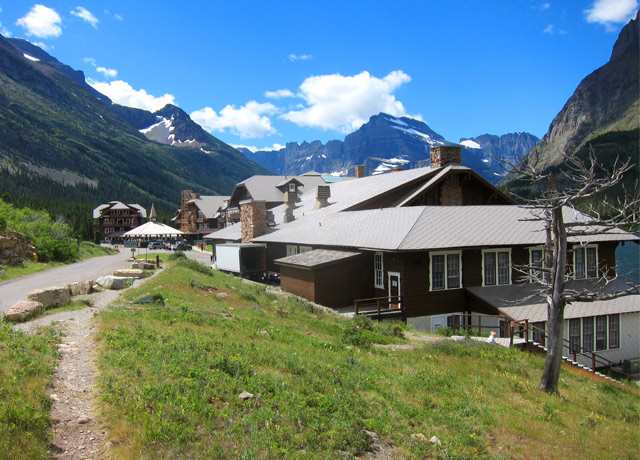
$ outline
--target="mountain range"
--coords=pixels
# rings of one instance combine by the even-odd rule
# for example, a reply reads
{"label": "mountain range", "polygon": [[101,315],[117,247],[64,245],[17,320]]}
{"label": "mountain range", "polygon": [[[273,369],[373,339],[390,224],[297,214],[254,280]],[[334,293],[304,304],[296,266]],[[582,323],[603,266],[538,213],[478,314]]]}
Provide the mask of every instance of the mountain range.
{"label": "mountain range", "polygon": [[[59,62],[45,52],[25,41],[0,37],[0,193],[17,204],[46,209],[51,213],[67,218],[84,238],[92,234],[91,209],[101,203],[116,200],[140,204],[147,208],[154,204],[161,215],[170,216],[179,205],[181,190],[192,189],[205,194],[229,194],[235,184],[254,174],[269,174],[267,170],[247,159],[241,153],[205,132],[199,146],[179,148],[150,141],[121,114],[129,109],[119,109],[85,83],[83,74]],[[180,118],[182,112],[170,106],[164,114],[175,113],[174,118]],[[150,116],[136,111],[141,118]]]}
{"label": "mountain range", "polygon": [[[613,165],[618,160],[630,160],[633,168],[625,175],[622,186],[607,195],[612,198],[620,198],[628,190],[636,189],[639,175],[640,128],[640,12],[621,30],[608,62],[584,78],[551,124],[549,130],[538,144],[523,159],[529,165],[541,171],[548,171],[555,175],[557,184],[563,186],[568,168],[565,154],[575,153],[581,159],[593,154],[605,169]],[[509,177],[503,185],[522,196],[532,196],[538,192],[529,185],[521,183],[514,177]],[[596,199],[602,201],[603,197]]]}
{"label": "mountain range", "polygon": [[[365,165],[366,174],[371,175],[380,174],[399,167],[406,169],[429,165],[430,146],[457,144],[447,140],[420,120],[404,117],[400,118],[383,113],[373,116],[357,130],[347,135],[343,141],[333,139],[325,144],[319,141],[298,143],[287,143],[285,147],[276,151],[262,151],[252,152],[245,148],[239,148],[247,157],[277,174],[296,175],[312,170],[339,175],[353,174],[353,167],[357,165]],[[486,134],[478,137],[461,139],[463,164],[474,169],[493,184],[501,179],[504,170],[494,158],[521,158],[538,142],[539,138],[527,133],[515,133],[499,136]]]}

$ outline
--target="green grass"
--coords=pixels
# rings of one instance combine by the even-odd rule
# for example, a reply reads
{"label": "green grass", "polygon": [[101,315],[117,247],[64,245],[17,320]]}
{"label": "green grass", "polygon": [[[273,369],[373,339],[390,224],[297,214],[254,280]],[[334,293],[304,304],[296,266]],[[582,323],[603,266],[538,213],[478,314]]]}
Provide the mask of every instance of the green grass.
{"label": "green grass", "polygon": [[96,257],[107,255],[111,255],[117,253],[117,250],[108,247],[104,247],[88,241],[81,241],[79,245],[78,260],[83,260],[91,258]]}
{"label": "green grass", "polygon": [[[0,265],[0,269],[5,270],[4,275],[0,275],[0,282],[6,281],[30,274],[36,273],[66,264],[62,262],[49,262],[45,263],[37,262],[38,263],[26,259],[24,267],[14,266]],[[78,255],[78,260],[82,260],[101,256],[114,254],[117,252],[110,248],[102,247],[91,242],[84,241],[80,243]]]}
{"label": "green grass", "polygon": [[[404,325],[347,320],[314,308],[309,302],[277,296],[216,271],[194,271],[190,261],[180,261],[142,286],[124,293],[129,302],[153,294],[161,294],[165,304],[138,305],[125,303],[99,315],[99,383],[108,439],[114,443],[114,459],[225,458],[312,458],[316,459],[357,458],[373,447],[364,429],[378,433],[383,442],[393,447],[395,458],[634,458],[637,454],[640,392],[636,389],[597,381],[584,375],[563,371],[560,389],[566,400],[536,390],[543,368],[543,358],[475,341],[420,343],[414,348],[405,350]],[[441,448],[411,437],[415,434],[440,438]],[[237,396],[247,390],[255,397],[243,401]]]}
{"label": "green grass", "polygon": [[0,324],[0,458],[17,460],[50,459],[49,451],[51,420],[49,414],[51,402],[46,389],[51,380],[52,373],[57,360],[56,347],[58,339],[52,328],[44,329],[32,337],[11,329],[10,325]]}

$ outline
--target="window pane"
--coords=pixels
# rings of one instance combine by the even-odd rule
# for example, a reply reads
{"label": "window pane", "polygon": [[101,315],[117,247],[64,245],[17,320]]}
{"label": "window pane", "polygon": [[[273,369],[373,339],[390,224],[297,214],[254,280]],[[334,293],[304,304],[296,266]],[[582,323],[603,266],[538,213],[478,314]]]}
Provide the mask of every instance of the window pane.
{"label": "window pane", "polygon": [[484,255],[484,285],[496,285],[496,254],[492,252],[485,252]]}
{"label": "window pane", "polygon": [[509,284],[509,271],[510,267],[509,261],[510,257],[509,256],[509,252],[498,252],[498,284]]}
{"label": "window pane", "polygon": [[587,351],[593,351],[594,331],[594,317],[583,318],[583,348]]}
{"label": "window pane", "polygon": [[432,258],[432,290],[445,289],[444,277],[445,263],[445,259],[444,255],[433,255]]}
{"label": "window pane", "polygon": [[532,328],[533,341],[538,343],[542,345],[544,345],[545,341],[545,336],[544,338],[545,330],[545,322],[536,322],[531,324]]}
{"label": "window pane", "polygon": [[585,261],[584,248],[576,247],[574,250],[575,274],[575,278],[585,278]]}
{"label": "window pane", "polygon": [[375,287],[383,287],[383,255],[380,253],[376,253],[374,256],[374,260],[375,282]]}
{"label": "window pane", "polygon": [[580,344],[580,319],[571,319],[569,323],[569,332],[570,352],[579,352]]}
{"label": "window pane", "polygon": [[460,287],[459,270],[459,254],[447,254],[447,288],[451,289]]}
{"label": "window pane", "polygon": [[620,344],[619,323],[619,315],[609,315],[609,348],[619,348]]}
{"label": "window pane", "polygon": [[587,248],[587,277],[598,277],[596,250],[598,249],[594,247],[589,247],[591,248]]}
{"label": "window pane", "polygon": [[596,350],[600,351],[601,350],[605,350],[607,347],[607,316],[597,316],[596,319]]}

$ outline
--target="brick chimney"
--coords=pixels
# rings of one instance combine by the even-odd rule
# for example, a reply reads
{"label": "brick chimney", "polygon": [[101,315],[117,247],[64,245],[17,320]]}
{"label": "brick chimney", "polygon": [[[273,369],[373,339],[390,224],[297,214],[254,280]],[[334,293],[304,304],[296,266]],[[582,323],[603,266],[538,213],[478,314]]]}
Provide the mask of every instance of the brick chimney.
{"label": "brick chimney", "polygon": [[267,215],[265,201],[260,201],[246,200],[239,203],[241,207],[241,214],[240,218],[241,226],[241,243],[249,243],[253,238],[257,237],[265,233],[267,225],[266,219]]}
{"label": "brick chimney", "polygon": [[316,203],[313,209],[320,209],[325,207],[329,205],[328,199],[331,195],[330,186],[325,186],[319,185],[317,186],[316,199]]}
{"label": "brick chimney", "polygon": [[294,209],[296,209],[296,202],[298,198],[297,193],[288,191],[284,193],[284,211],[285,215],[284,218],[284,222],[287,223],[292,222],[295,218],[294,213]]}
{"label": "brick chimney", "polygon": [[462,164],[461,153],[461,146],[448,146],[442,145],[440,146],[432,146],[430,150],[431,160],[431,168],[442,167],[451,163],[458,164]]}
{"label": "brick chimney", "polygon": [[361,178],[365,177],[365,169],[364,165],[357,165],[353,168],[355,168],[355,178]]}

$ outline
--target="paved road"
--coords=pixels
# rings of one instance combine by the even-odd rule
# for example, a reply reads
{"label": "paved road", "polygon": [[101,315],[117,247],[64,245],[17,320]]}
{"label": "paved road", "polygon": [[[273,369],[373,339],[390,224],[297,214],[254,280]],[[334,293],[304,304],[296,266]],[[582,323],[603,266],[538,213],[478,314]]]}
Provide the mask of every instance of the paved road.
{"label": "paved road", "polygon": [[90,279],[94,280],[101,276],[110,274],[118,268],[128,268],[129,265],[127,261],[131,255],[130,250],[126,249],[117,254],[93,258],[68,265],[58,267],[12,280],[0,283],[0,313],[6,312],[12,305],[21,300],[26,300],[27,293],[35,289],[40,289],[52,286],[58,286],[68,283],[78,282]]}

